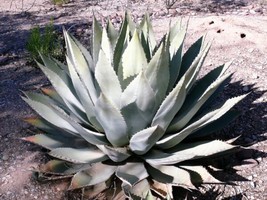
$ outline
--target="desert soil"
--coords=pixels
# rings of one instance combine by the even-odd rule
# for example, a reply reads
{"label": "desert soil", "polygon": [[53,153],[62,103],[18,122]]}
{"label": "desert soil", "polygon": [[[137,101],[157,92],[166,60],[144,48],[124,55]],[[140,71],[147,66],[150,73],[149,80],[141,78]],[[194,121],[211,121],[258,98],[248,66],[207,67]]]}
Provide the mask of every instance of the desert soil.
{"label": "desert soil", "polygon": [[214,40],[211,50],[204,67],[202,74],[215,67],[233,59],[233,63],[229,70],[234,73],[232,81],[225,89],[220,99],[223,99],[246,93],[250,93],[248,97],[236,107],[242,114],[239,118],[222,131],[218,132],[217,136],[226,139],[241,135],[236,143],[254,149],[234,155],[231,160],[223,163],[227,177],[232,177],[233,173],[228,167],[233,166],[244,179],[244,181],[239,176],[236,185],[227,186],[209,185],[202,187],[200,191],[188,195],[188,199],[232,199],[263,200],[267,199],[267,160],[266,156],[267,148],[267,124],[266,119],[267,105],[267,2],[263,0],[259,1],[244,1],[224,0],[203,1],[205,0],[177,1],[170,9],[166,9],[166,0],[123,0],[119,1],[111,0],[76,0],[62,6],[52,5],[49,0],[1,0],[0,9],[0,142],[0,200],[32,200],[36,199],[45,200],[82,199],[80,191],[72,192],[67,192],[67,182],[61,181],[42,183],[36,182],[31,176],[31,170],[37,167],[47,159],[40,148],[20,140],[19,138],[31,135],[34,129],[22,121],[23,117],[35,115],[33,111],[20,99],[21,91],[38,91],[41,87],[50,85],[40,70],[27,62],[27,53],[24,48],[31,29],[35,25],[45,26],[53,17],[57,32],[61,34],[62,26],[66,27],[87,45],[90,37],[93,11],[98,19],[104,21],[105,16],[111,16],[112,22],[118,25],[125,9],[130,10],[137,21],[141,18],[143,13],[147,12],[151,15],[155,31],[158,37],[162,36],[168,28],[170,21],[175,21],[180,16],[189,21],[188,33],[186,41],[185,48],[203,34],[208,33],[207,38]]}

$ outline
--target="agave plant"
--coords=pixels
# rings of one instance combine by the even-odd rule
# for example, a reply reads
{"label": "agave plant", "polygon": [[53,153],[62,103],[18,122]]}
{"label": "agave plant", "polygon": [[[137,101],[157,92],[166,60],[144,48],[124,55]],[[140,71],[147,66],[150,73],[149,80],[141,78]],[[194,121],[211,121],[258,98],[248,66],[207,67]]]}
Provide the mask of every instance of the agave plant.
{"label": "agave plant", "polygon": [[[206,136],[225,125],[237,116],[237,112],[230,109],[246,96],[244,95],[233,98],[216,107],[211,105],[212,99],[217,96],[230,78],[232,74],[225,73],[230,63],[215,68],[202,78],[197,78],[206,56],[210,48],[210,42],[205,42],[203,37],[199,38],[184,54],[182,52],[186,29],[180,22],[175,23],[158,43],[156,42],[151,23],[147,14],[138,26],[131,19],[130,15],[126,13],[121,28],[117,31],[109,20],[103,29],[94,17],[93,26],[92,47],[90,53],[70,34],[64,30],[67,53],[66,59],[67,65],[47,56],[42,55],[43,64],[38,64],[53,86],[53,89],[42,89],[42,93],[25,92],[24,100],[37,112],[40,117],[25,119],[43,132],[23,139],[39,145],[49,150],[49,155],[54,158],[38,170],[38,178],[43,179],[53,179],[71,177],[70,190],[86,187],[90,188],[94,194],[120,188],[119,193],[131,199],[154,199],[156,195],[165,198],[172,198],[171,186],[181,186],[189,189],[200,183],[211,182],[219,182],[208,171],[205,167],[203,159],[220,156],[239,148],[228,141],[212,140],[206,140]],[[115,183],[121,183],[120,186],[112,187]]]}

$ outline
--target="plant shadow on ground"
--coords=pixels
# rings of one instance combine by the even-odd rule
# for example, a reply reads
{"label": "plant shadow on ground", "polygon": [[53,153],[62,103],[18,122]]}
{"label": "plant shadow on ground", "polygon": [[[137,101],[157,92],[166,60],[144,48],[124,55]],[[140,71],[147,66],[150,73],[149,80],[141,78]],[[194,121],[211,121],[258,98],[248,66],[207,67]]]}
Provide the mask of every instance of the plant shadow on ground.
{"label": "plant shadow on ground", "polygon": [[[267,102],[252,103],[263,96],[267,91],[260,91],[252,85],[242,85],[240,81],[229,84],[221,94],[221,96],[214,100],[215,105],[217,103],[223,102],[232,97],[244,94],[250,92],[248,96],[236,106],[237,110],[241,111],[241,115],[224,129],[213,134],[206,139],[215,139],[228,140],[232,138],[237,138],[234,143],[235,145],[244,147],[235,153],[230,155],[230,154],[223,157],[214,159],[210,158],[201,162],[195,161],[194,164],[200,164],[208,167],[209,165],[218,169],[223,169],[223,171],[216,171],[211,168],[207,168],[208,170],[214,177],[223,182],[234,187],[241,183],[243,181],[248,182],[248,179],[237,174],[237,170],[233,168],[244,165],[249,166],[255,164],[255,162],[251,162],[251,159],[256,161],[259,165],[257,158],[267,158],[267,153],[253,148],[252,145],[261,142],[266,141],[267,137],[263,134],[267,134],[267,127],[264,125],[266,120],[266,112]],[[189,199],[212,200],[222,196],[224,191],[216,187],[216,184],[212,184],[208,189],[204,189],[205,193],[195,190],[191,192],[180,187],[174,188],[174,196],[179,196],[176,200],[185,199]],[[236,200],[242,200],[246,194],[243,193],[236,193],[235,195],[223,198],[225,200],[235,199]],[[242,91],[244,87],[248,88],[247,92]],[[240,183],[235,183],[236,180]],[[226,185],[222,185],[222,188]]]}

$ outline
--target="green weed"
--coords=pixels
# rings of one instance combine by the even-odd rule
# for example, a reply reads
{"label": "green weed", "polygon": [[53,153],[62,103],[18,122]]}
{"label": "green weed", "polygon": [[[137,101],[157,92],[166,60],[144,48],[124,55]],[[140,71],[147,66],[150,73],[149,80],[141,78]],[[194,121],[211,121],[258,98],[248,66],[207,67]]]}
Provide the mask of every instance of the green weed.
{"label": "green weed", "polygon": [[42,32],[40,27],[39,26],[35,26],[31,31],[29,38],[26,44],[26,49],[30,54],[31,62],[32,60],[36,60],[41,63],[41,58],[40,58],[39,54],[47,55],[51,55],[53,57],[59,58],[63,56],[63,52],[61,47],[59,38],[58,37],[55,32],[53,23],[52,21],[47,25],[46,25],[43,32]]}

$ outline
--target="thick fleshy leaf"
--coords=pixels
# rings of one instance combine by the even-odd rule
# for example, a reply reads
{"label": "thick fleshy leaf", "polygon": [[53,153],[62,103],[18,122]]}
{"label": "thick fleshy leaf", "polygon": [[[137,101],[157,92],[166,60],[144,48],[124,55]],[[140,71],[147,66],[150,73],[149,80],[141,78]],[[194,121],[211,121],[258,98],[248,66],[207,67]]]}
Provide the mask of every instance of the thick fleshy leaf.
{"label": "thick fleshy leaf", "polygon": [[67,107],[64,101],[58,94],[54,89],[50,88],[41,88],[42,93],[48,96],[56,102],[62,106]]}
{"label": "thick fleshy leaf", "polygon": [[151,121],[153,116],[153,114],[155,111],[155,94],[153,90],[150,86],[147,79],[146,78],[143,73],[144,72],[140,72],[138,76],[133,80],[123,92],[121,97],[121,101],[122,113],[125,118],[130,134],[133,134],[147,127]]}
{"label": "thick fleshy leaf", "polygon": [[133,186],[131,186],[127,184],[123,183],[122,186],[122,188],[124,192],[127,197],[133,200],[144,200],[142,199],[149,200],[155,200],[155,199],[151,193],[150,189],[150,185],[146,178],[142,180]]}
{"label": "thick fleshy leaf", "polygon": [[[31,136],[23,138],[22,138],[23,140],[37,144],[45,148],[50,150],[61,147],[68,147],[81,146],[79,147],[85,146],[86,142],[83,140],[76,138],[66,137],[58,135],[44,134],[38,134],[36,135]],[[87,145],[88,147],[88,142]]]}
{"label": "thick fleshy leaf", "polygon": [[170,61],[169,65],[170,69],[170,78],[169,82],[168,91],[171,91],[177,81],[179,74],[182,61],[182,56],[183,44],[186,32],[186,30],[185,29],[181,29],[173,39],[170,43],[169,51],[170,53]]}
{"label": "thick fleshy leaf", "polygon": [[158,125],[165,131],[173,119],[174,117],[180,109],[184,102],[186,95],[186,91],[184,79],[183,77],[178,83],[175,88],[171,91],[162,103],[160,107],[154,117],[151,125],[154,126]]}
{"label": "thick fleshy leaf", "polygon": [[69,75],[68,68],[65,64],[58,60],[52,57],[49,59],[52,59],[63,71],[64,69],[64,72],[68,75]]}
{"label": "thick fleshy leaf", "polygon": [[58,107],[54,106],[51,107],[53,107],[53,111],[58,114],[58,115],[69,123],[73,127],[78,131],[78,134],[88,142],[91,144],[96,145],[108,145],[110,144],[103,133],[96,132],[85,128],[78,123],[72,118],[66,114],[63,110]]}
{"label": "thick fleshy leaf", "polygon": [[171,42],[172,42],[174,38],[178,35],[182,28],[182,19],[177,20],[175,23],[173,23],[175,24],[170,26],[169,24],[170,29],[169,27],[168,37],[170,41]]}
{"label": "thick fleshy leaf", "polygon": [[69,34],[68,34],[72,39],[78,47],[84,56],[87,62],[88,66],[89,67],[91,72],[94,72],[95,65],[91,54],[76,38],[73,35]]}
{"label": "thick fleshy leaf", "polygon": [[62,69],[61,65],[57,64],[59,63],[57,62],[51,58],[44,55],[40,54],[40,56],[45,66],[46,67],[50,70],[57,74],[67,85],[69,81],[68,77],[69,73],[67,67],[64,66],[64,69]]}
{"label": "thick fleshy leaf", "polygon": [[122,56],[122,63],[123,79],[126,79],[132,76],[134,76],[138,74],[144,69],[147,67],[147,62],[145,54],[139,38],[137,30],[135,30],[134,34],[124,52]]}
{"label": "thick fleshy leaf", "polygon": [[110,41],[113,51],[114,50],[118,37],[119,32],[118,34],[118,32],[114,27],[111,21],[109,20],[108,19],[107,27],[107,31],[108,37]]}
{"label": "thick fleshy leaf", "polygon": [[229,111],[225,113],[222,117],[212,122],[206,126],[202,128],[201,128],[195,132],[188,136],[189,141],[191,139],[193,139],[202,138],[209,135],[209,134],[214,133],[214,132],[223,128],[228,124],[231,122],[240,115],[240,111],[234,110],[229,110]]}
{"label": "thick fleshy leaf", "polygon": [[126,145],[129,141],[126,122],[125,121],[119,110],[106,98],[104,94],[101,94],[97,101],[95,106],[96,112],[96,117],[102,126],[105,132],[106,137],[112,145],[112,146],[117,147]]}
{"label": "thick fleshy leaf", "polygon": [[169,75],[170,77],[169,70],[169,59],[168,61],[169,56],[168,53],[165,48],[165,44],[163,42],[150,61],[146,70],[145,71],[145,75],[147,78],[149,83],[156,94],[156,100],[158,106],[164,98],[165,98],[169,82]]}
{"label": "thick fleshy leaf", "polygon": [[141,30],[141,36],[140,36],[142,41],[143,47],[145,51],[147,59],[150,60],[152,55],[153,51],[155,48],[157,44],[154,34],[154,32],[152,26],[151,21],[148,14],[145,14],[141,22],[139,27]]}
{"label": "thick fleshy leaf", "polygon": [[97,120],[95,116],[95,111],[94,104],[92,101],[84,83],[80,78],[80,77],[76,72],[76,71],[71,62],[69,59],[67,59],[70,73],[70,75],[74,84],[77,94],[86,112],[85,113],[87,117],[87,118],[85,121],[84,118],[81,119],[83,123],[99,131],[103,131],[103,129],[102,127]]}
{"label": "thick fleshy leaf", "polygon": [[[191,103],[187,103],[185,100],[185,104],[180,111],[173,120],[169,128],[168,127],[168,132],[174,132],[182,129],[193,117],[201,107],[216,90],[231,74],[227,74],[220,77],[210,85],[208,87],[202,94],[201,96],[199,95],[198,94],[194,100],[189,99]],[[193,99],[193,94],[192,97]]]}
{"label": "thick fleshy leaf", "polygon": [[138,155],[142,155],[148,152],[162,136],[164,134],[164,130],[160,127],[158,126],[155,126],[148,128],[138,132],[134,134],[130,140],[130,142],[129,146],[131,150],[132,151],[136,154]]}
{"label": "thick fleshy leaf", "polygon": [[70,59],[77,73],[78,73],[81,80],[85,86],[88,92],[88,94],[90,94],[91,101],[94,103],[96,100],[98,95],[94,84],[93,76],[92,74],[88,63],[84,57],[84,56],[78,46],[70,36],[67,32],[64,32],[65,40],[66,40],[68,56]]}
{"label": "thick fleshy leaf", "polygon": [[114,104],[119,108],[120,103],[120,99],[122,91],[120,85],[119,80],[113,68],[109,59],[107,58],[105,53],[101,50],[100,50],[99,54],[99,58],[95,71],[95,77],[97,81],[102,93]]}
{"label": "thick fleshy leaf", "polygon": [[181,80],[180,79],[186,72],[192,64],[194,60],[198,55],[200,53],[201,49],[203,49],[205,37],[203,36],[202,36],[192,45],[189,48],[185,53],[182,58],[182,62],[180,71],[179,76],[177,80]]}
{"label": "thick fleshy leaf", "polygon": [[82,170],[83,170],[87,169],[91,167],[91,164],[75,164],[60,160],[50,160],[50,161],[45,164],[46,165],[41,165],[40,170],[39,168],[38,172],[49,174],[64,175],[68,175],[76,173]]}
{"label": "thick fleshy leaf", "polygon": [[[125,17],[121,27],[120,30],[120,32],[115,46],[114,53],[113,64],[114,62],[114,69],[117,73],[120,64],[121,62],[121,58],[126,47],[126,43],[128,45],[129,40],[130,30],[131,29],[129,23],[131,23],[129,20],[128,14],[126,13],[125,12]],[[121,72],[122,74],[122,70],[121,68]]]}
{"label": "thick fleshy leaf", "polygon": [[162,183],[171,184],[178,186],[183,186],[189,188],[194,188],[194,186],[191,181],[190,173],[187,171],[178,167],[172,166],[155,166],[149,165],[146,167],[150,176],[157,181]]}
{"label": "thick fleshy leaf", "polygon": [[199,119],[189,125],[181,131],[177,133],[163,137],[163,139],[157,142],[157,145],[162,148],[166,149],[173,147],[179,143],[190,134],[211,123],[217,120],[230,110],[231,108],[244,98],[246,97],[246,95],[242,95],[228,100],[219,108],[213,111],[206,114]]}
{"label": "thick fleshy leaf", "polygon": [[68,57],[66,57],[69,69],[70,76],[75,89],[76,93],[84,108],[86,112],[85,112],[88,119],[83,121],[85,124],[90,125],[90,123],[95,122],[95,121],[96,120],[91,118],[95,118],[94,111],[94,106],[87,89],[86,88],[86,87],[80,78],[80,77],[77,73],[72,62],[71,61]]}
{"label": "thick fleshy leaf", "polygon": [[118,166],[117,170],[116,171],[116,176],[124,183],[130,186],[134,186],[135,184],[148,177],[149,176],[143,163],[139,162],[129,162],[125,164]]}
{"label": "thick fleshy leaf", "polygon": [[89,148],[70,148],[65,147],[61,148],[57,148],[50,151],[49,154],[50,155],[56,158],[71,162],[76,163],[86,163],[91,164],[107,160],[108,158],[108,156],[106,155],[101,151],[95,147]]}
{"label": "thick fleshy leaf", "polygon": [[24,118],[23,120],[28,123],[43,131],[47,133],[56,134],[60,133],[60,132],[56,126],[50,123],[44,119],[39,117],[30,117],[28,118]]}
{"label": "thick fleshy leaf", "polygon": [[56,113],[54,112],[50,105],[47,105],[47,101],[46,103],[40,94],[26,93],[24,94],[26,94],[28,98],[22,97],[23,100],[27,103],[43,118],[50,123],[59,128],[63,130],[67,131],[72,134],[77,135],[78,133],[78,131],[65,120]]}
{"label": "thick fleshy leaf", "polygon": [[124,147],[120,148],[118,147],[114,148],[110,146],[104,145],[97,145],[97,147],[109,157],[112,161],[117,162],[121,162],[125,160],[131,156],[133,154],[127,149],[129,148]]}
{"label": "thick fleshy leaf", "polygon": [[[113,56],[112,58],[113,54],[112,45],[111,46],[110,40],[108,36],[107,30],[105,29],[102,30],[101,50],[100,48],[99,55],[102,50],[106,56],[106,60],[107,59],[109,63],[113,63]],[[101,58],[100,59],[100,54],[98,58],[98,62],[99,62]]]}
{"label": "thick fleshy leaf", "polygon": [[91,50],[94,62],[94,64],[95,66],[98,60],[98,55],[101,48],[102,31],[102,29],[100,25],[96,19],[94,15],[93,20],[93,29],[92,46],[92,50]]}
{"label": "thick fleshy leaf", "polygon": [[212,141],[206,141],[190,143],[182,145],[181,144],[176,147],[174,147],[165,153],[164,152],[156,151],[151,152],[149,155],[146,155],[146,162],[147,162],[153,165],[170,165],[193,159],[198,159],[218,154],[219,153],[226,152],[230,150],[236,149],[237,147],[222,141],[216,140]]}
{"label": "thick fleshy leaf", "polygon": [[139,111],[139,109],[135,101],[132,103],[126,106],[121,109],[121,112],[126,122],[129,136],[130,137],[136,133],[137,132],[145,128],[149,125],[150,121],[143,116]]}
{"label": "thick fleshy leaf", "polygon": [[152,88],[151,88],[147,79],[142,70],[138,75],[128,86],[123,92],[121,98],[121,104],[120,102],[121,108],[122,108],[131,103],[136,102],[137,105],[141,112],[142,111],[146,115],[145,113],[149,113],[153,112],[155,104],[155,94]]}
{"label": "thick fleshy leaf", "polygon": [[189,78],[190,80],[188,82],[186,88],[188,93],[189,90],[190,92],[191,87],[194,85],[198,75],[204,63],[206,57],[209,51],[211,46],[211,42],[209,43],[207,43],[203,49],[193,62],[189,69],[185,74],[186,79]]}
{"label": "thick fleshy leaf", "polygon": [[[214,69],[202,78],[199,80],[197,82],[191,90],[187,96],[185,102],[181,111],[182,113],[183,111],[182,110],[191,110],[194,104],[196,104],[197,101],[211,85],[215,81],[224,74],[224,73],[229,67],[231,63],[225,63],[227,64],[218,67]],[[216,93],[219,88],[223,86],[226,80],[228,80],[228,78],[226,78],[223,82],[219,84],[219,85],[215,91],[213,91],[212,95],[207,99],[203,105],[207,103],[210,98]],[[200,112],[202,108],[203,107],[201,107],[198,112]],[[209,104],[207,105],[210,105],[210,101]]]}
{"label": "thick fleshy leaf", "polygon": [[71,83],[66,83],[59,75],[55,73],[51,70],[46,67],[45,67],[39,63],[38,64],[38,65],[42,70],[50,81],[53,86],[57,92],[61,97],[72,112],[83,112],[85,111],[83,107],[80,102],[74,94],[72,90],[69,88],[73,87]]}
{"label": "thick fleshy leaf", "polygon": [[91,168],[79,172],[73,176],[69,190],[71,190],[81,188],[88,186],[92,186],[103,182],[106,181],[115,173],[117,166],[105,165],[107,164],[99,163],[95,163],[97,164],[93,164]]}

